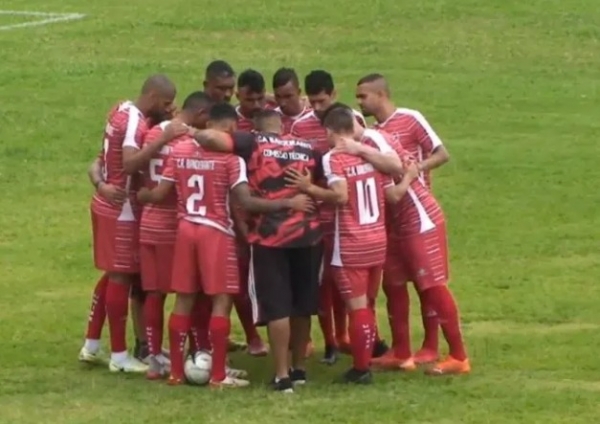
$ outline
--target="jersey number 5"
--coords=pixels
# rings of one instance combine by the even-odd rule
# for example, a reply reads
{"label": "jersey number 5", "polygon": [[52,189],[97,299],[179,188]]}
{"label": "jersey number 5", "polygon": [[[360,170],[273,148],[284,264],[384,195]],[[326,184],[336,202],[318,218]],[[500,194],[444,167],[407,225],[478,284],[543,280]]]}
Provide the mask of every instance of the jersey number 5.
{"label": "jersey number 5", "polygon": [[198,175],[192,175],[187,182],[187,186],[194,189],[197,193],[192,194],[187,198],[186,205],[186,209],[188,214],[192,215],[205,216],[207,211],[206,206],[201,206],[199,203],[203,200],[205,192],[204,188],[204,176]]}
{"label": "jersey number 5", "polygon": [[359,225],[366,225],[376,223],[380,215],[378,199],[377,198],[376,182],[375,178],[371,177],[364,180],[356,181],[356,187]]}

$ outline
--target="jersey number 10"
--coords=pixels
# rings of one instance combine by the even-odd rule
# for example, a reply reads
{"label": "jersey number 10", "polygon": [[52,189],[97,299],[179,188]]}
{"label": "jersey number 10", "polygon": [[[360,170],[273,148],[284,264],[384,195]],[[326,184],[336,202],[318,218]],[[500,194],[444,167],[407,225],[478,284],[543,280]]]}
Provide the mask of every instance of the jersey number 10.
{"label": "jersey number 10", "polygon": [[358,219],[360,225],[366,225],[376,223],[380,217],[379,204],[377,197],[377,189],[376,185],[377,183],[374,177],[370,177],[365,180],[356,181],[356,187],[358,211]]}

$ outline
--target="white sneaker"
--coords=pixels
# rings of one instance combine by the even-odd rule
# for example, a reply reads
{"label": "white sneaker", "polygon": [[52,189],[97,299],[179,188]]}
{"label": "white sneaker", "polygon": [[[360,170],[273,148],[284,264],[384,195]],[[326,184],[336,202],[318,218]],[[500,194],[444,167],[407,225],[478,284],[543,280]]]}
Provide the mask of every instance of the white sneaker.
{"label": "white sneaker", "polygon": [[170,373],[171,365],[170,360],[162,355],[159,355],[155,357],[150,357],[148,366],[148,370],[146,376],[150,380],[154,380],[161,379],[167,377]]}
{"label": "white sneaker", "polygon": [[210,381],[209,384],[211,388],[241,388],[249,386],[250,382],[246,380],[232,377],[226,376],[224,380],[217,382]]}
{"label": "white sneaker", "polygon": [[107,362],[101,350],[96,351],[98,352],[93,352],[89,350],[85,346],[80,349],[78,359],[79,361],[91,364],[101,364],[105,365]]}
{"label": "white sneaker", "polygon": [[109,370],[112,372],[139,373],[146,373],[148,370],[148,365],[129,355],[125,359],[118,361],[111,359],[109,363]]}
{"label": "white sneaker", "polygon": [[226,375],[234,379],[246,379],[248,376],[248,372],[244,370],[232,368],[228,366],[226,366]]}

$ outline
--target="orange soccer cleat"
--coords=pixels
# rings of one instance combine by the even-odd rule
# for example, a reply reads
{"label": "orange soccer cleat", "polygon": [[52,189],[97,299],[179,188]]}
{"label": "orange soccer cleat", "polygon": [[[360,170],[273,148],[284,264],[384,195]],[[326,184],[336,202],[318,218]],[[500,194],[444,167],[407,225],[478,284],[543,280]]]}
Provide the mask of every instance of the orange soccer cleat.
{"label": "orange soccer cleat", "polygon": [[461,361],[449,356],[447,358],[437,363],[433,366],[426,370],[426,374],[434,376],[467,374],[470,373],[471,369],[469,358]]}
{"label": "orange soccer cleat", "polygon": [[437,362],[439,358],[438,352],[430,349],[423,348],[416,352],[414,356],[414,360],[417,365],[429,364]]}

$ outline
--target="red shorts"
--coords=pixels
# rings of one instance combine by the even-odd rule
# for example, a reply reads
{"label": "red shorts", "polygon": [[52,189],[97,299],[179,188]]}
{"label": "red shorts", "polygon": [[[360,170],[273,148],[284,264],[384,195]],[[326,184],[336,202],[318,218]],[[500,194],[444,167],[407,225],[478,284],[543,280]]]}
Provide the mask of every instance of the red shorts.
{"label": "red shorts", "polygon": [[93,235],[93,245],[95,266],[100,270],[107,272],[135,274],[140,272],[139,257],[139,223],[136,221],[120,221],[115,218],[101,215],[93,211],[91,212]]}
{"label": "red shorts", "polygon": [[412,281],[418,291],[423,291],[435,286],[448,284],[449,276],[448,249],[445,223],[438,223],[434,229],[421,234],[404,238],[389,238],[384,273],[383,284],[400,285]]}
{"label": "red shorts", "polygon": [[243,241],[237,240],[236,242],[238,265],[238,272],[240,287],[239,294],[245,297],[248,293],[248,280],[250,264],[250,249],[249,244]]}
{"label": "red shorts", "polygon": [[144,291],[159,291],[167,294],[171,289],[171,279],[173,267],[174,248],[174,244],[148,244],[140,243],[140,263],[142,283],[142,287]]}
{"label": "red shorts", "polygon": [[382,266],[376,266],[365,268],[341,267],[332,266],[332,272],[333,278],[338,289],[343,299],[347,300],[366,295],[368,299],[373,299],[377,294],[381,282]]}
{"label": "red shorts", "polygon": [[180,220],[178,227],[174,251],[173,267],[171,281],[171,290],[177,293],[189,294],[202,292],[210,296],[221,294],[238,294],[240,289],[238,264],[236,254],[235,238],[213,227],[197,224],[184,220]]}

